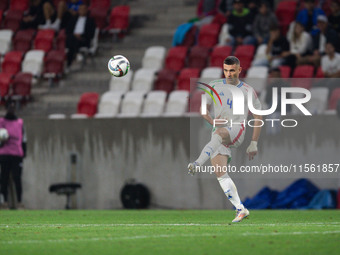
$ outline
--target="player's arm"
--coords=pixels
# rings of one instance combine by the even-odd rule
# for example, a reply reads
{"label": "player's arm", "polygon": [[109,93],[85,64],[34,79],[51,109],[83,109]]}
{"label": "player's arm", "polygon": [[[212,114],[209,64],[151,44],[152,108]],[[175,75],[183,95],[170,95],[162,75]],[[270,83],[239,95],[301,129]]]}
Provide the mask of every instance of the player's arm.
{"label": "player's arm", "polygon": [[259,139],[261,131],[262,121],[262,116],[260,115],[253,114],[254,122],[254,124],[252,138],[251,142],[248,148],[247,149],[247,153],[249,157],[249,160],[252,160],[257,153],[257,143]]}

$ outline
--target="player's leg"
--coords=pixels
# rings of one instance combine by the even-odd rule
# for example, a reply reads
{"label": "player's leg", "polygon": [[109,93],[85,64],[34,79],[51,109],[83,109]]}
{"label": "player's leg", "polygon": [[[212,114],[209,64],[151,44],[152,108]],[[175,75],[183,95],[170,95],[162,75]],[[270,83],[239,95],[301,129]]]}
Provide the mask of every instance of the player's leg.
{"label": "player's leg", "polygon": [[1,167],[1,185],[0,183],[1,188],[1,192],[4,198],[4,202],[1,206],[0,208],[3,209],[9,209],[8,204],[8,193],[9,175],[10,171],[8,167],[8,163],[7,161],[3,161],[0,163]]}
{"label": "player's leg", "polygon": [[194,174],[196,166],[202,166],[214,153],[218,148],[220,146],[223,144],[229,144],[231,141],[229,131],[225,128],[218,128],[214,133],[210,141],[203,149],[200,155],[197,160],[194,161],[194,163],[189,163],[188,167],[189,173],[190,174]]}
{"label": "player's leg", "polygon": [[22,159],[18,157],[13,159],[11,169],[12,173],[13,181],[15,185],[16,190],[17,200],[18,203],[16,208],[23,209],[22,200],[22,183],[21,179],[22,171]]}
{"label": "player's leg", "polygon": [[249,211],[245,208],[244,207],[239,197],[237,189],[233,181],[230,177],[226,171],[223,171],[223,166],[227,166],[228,160],[228,155],[225,155],[219,154],[217,155],[211,159],[212,166],[214,166],[214,169],[220,169],[220,171],[215,171],[217,178],[222,189],[229,200],[233,205],[236,209],[236,216],[233,222],[239,222],[243,219],[249,216]]}

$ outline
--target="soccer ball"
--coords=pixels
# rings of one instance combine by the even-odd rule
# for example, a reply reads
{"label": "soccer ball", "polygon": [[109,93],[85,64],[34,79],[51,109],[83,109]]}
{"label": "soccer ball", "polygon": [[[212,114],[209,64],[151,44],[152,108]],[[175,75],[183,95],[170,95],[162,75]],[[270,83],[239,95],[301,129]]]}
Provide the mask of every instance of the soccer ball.
{"label": "soccer ball", "polygon": [[9,137],[9,135],[7,129],[4,128],[0,128],[0,142],[7,141]]}
{"label": "soccer ball", "polygon": [[130,68],[130,64],[127,58],[121,55],[116,55],[111,58],[108,63],[108,69],[113,76],[117,77],[121,77],[127,74]]}

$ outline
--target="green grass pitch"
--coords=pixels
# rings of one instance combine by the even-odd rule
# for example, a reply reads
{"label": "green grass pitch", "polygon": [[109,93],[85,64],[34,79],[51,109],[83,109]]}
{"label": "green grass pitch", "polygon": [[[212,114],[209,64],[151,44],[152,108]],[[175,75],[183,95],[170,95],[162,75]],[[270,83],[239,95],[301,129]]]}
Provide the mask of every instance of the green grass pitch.
{"label": "green grass pitch", "polygon": [[139,254],[254,254],[340,254],[340,210],[304,211],[299,210],[261,211],[250,211],[250,218],[238,223],[230,224],[234,216],[234,211],[218,210],[106,210],[91,211],[87,210],[53,211],[0,211],[0,255],[25,254],[82,254]]}

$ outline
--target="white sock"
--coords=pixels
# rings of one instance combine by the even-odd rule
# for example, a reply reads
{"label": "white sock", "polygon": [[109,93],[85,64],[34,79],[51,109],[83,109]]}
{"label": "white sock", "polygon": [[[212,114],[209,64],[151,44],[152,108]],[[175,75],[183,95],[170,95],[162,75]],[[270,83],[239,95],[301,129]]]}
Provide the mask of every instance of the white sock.
{"label": "white sock", "polygon": [[195,162],[196,162],[200,165],[202,165],[209,159],[222,143],[222,138],[220,135],[214,134],[211,139],[211,140],[203,149],[199,157]]}
{"label": "white sock", "polygon": [[227,173],[224,174],[224,175],[218,178],[217,178],[225,194],[229,200],[234,206],[237,209],[244,209],[244,208],[243,204],[242,204],[238,194],[237,189],[234,183]]}

